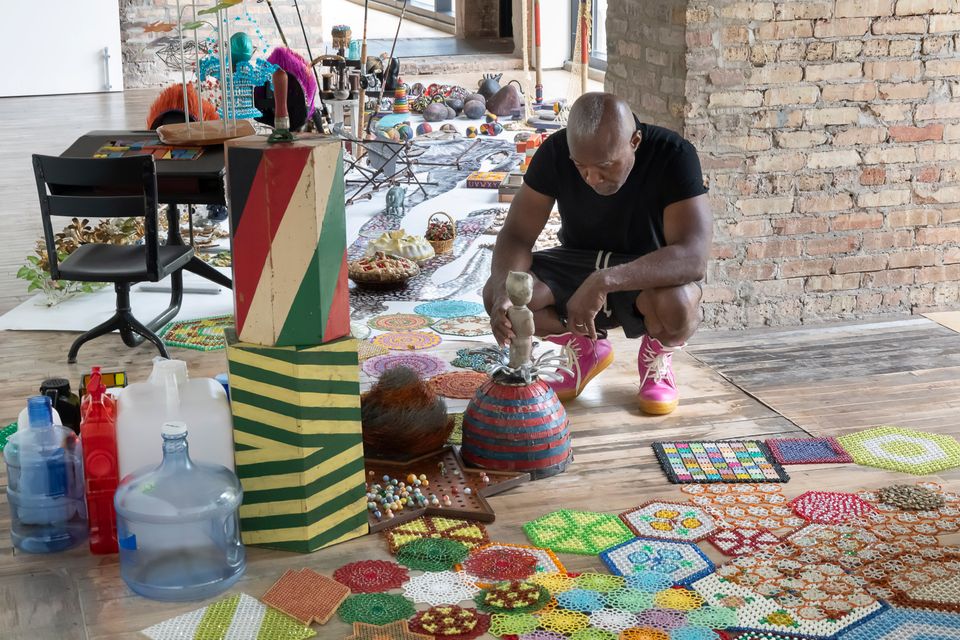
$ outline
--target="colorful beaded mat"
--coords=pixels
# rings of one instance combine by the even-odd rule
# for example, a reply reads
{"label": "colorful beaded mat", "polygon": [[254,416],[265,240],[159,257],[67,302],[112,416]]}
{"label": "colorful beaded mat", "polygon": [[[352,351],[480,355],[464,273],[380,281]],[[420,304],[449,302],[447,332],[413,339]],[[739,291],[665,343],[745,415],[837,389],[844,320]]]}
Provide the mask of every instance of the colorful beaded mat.
{"label": "colorful beaded mat", "polygon": [[[447,441],[450,445],[461,445],[463,436],[463,427],[464,413],[458,413],[452,415],[454,422],[454,427]],[[1,447],[0,451],[2,451]]]}
{"label": "colorful beaded mat", "polygon": [[790,479],[781,465],[772,459],[769,449],[761,441],[743,441],[695,442],[671,441],[652,443],[653,450],[669,480],[674,483],[743,482],[786,482]]}
{"label": "colorful beaded mat", "polygon": [[600,558],[612,573],[623,576],[631,576],[648,572],[666,575],[673,584],[686,585],[714,571],[714,565],[709,559],[695,544],[646,538],[636,538],[602,552]]}
{"label": "colorful beaded mat", "polygon": [[482,635],[488,630],[490,622],[490,616],[471,608],[466,608],[455,605],[439,605],[417,613],[410,622],[411,629],[420,632],[429,634],[438,640],[471,640]]}
{"label": "colorful beaded mat", "polygon": [[158,335],[167,346],[179,347],[203,351],[209,351],[223,349],[226,345],[223,329],[234,326],[234,316],[229,314],[191,320],[176,321],[169,323],[162,328]]}
{"label": "colorful beaded mat", "polygon": [[446,364],[443,360],[427,354],[391,354],[371,357],[362,363],[361,367],[364,373],[377,379],[387,370],[398,366],[402,366],[412,369],[422,378],[428,378],[443,372],[446,368]]}
{"label": "colorful beaded mat", "polygon": [[429,385],[437,395],[452,399],[472,399],[478,389],[491,378],[486,374],[469,371],[454,371],[439,374],[429,380]]}
{"label": "colorful beaded mat", "polygon": [[455,604],[472,598],[481,590],[471,578],[462,572],[448,571],[439,572],[426,572],[412,578],[403,586],[404,596],[416,603],[424,603],[432,605]]}
{"label": "colorful beaded mat", "polygon": [[215,602],[209,605],[144,629],[141,633],[152,640],[209,640],[213,638],[229,638],[233,640],[300,640],[315,636],[316,632],[281,612],[266,606],[249,595],[241,593]]}
{"label": "colorful beaded mat", "polygon": [[260,598],[262,602],[306,624],[313,622],[324,625],[350,594],[350,588],[328,577],[309,569],[303,569],[299,571],[289,570]]}
{"label": "colorful beaded mat", "polygon": [[876,467],[918,475],[923,475],[935,473],[960,466],[960,443],[952,436],[923,432],[892,426],[883,426],[839,437],[838,442],[853,458],[857,464]]}
{"label": "colorful beaded mat", "polygon": [[370,319],[368,322],[369,327],[381,331],[412,331],[430,326],[431,318],[418,314],[398,313],[393,314],[381,315]]}
{"label": "colorful beaded mat", "polygon": [[728,527],[751,528],[762,528],[778,534],[786,533],[806,524],[805,520],[793,512],[788,505],[788,498],[782,494],[782,488],[779,484],[765,483],[758,484],[750,483],[739,484],[733,483],[713,483],[709,484],[686,484],[681,487],[681,491],[690,496],[690,501],[702,507],[719,517]]}
{"label": "colorful beaded mat", "polygon": [[439,300],[431,302],[419,304],[414,309],[414,313],[440,319],[453,318],[482,315],[485,311],[483,305],[478,303],[459,300]]}
{"label": "colorful beaded mat", "polygon": [[490,613],[531,613],[542,610],[551,600],[551,594],[545,587],[532,582],[520,580],[513,580],[499,582],[484,589],[474,597],[478,610]]}
{"label": "colorful beaded mat", "polygon": [[471,369],[480,373],[485,373],[491,366],[500,362],[501,358],[491,353],[471,353],[471,349],[467,348],[457,349],[456,359],[452,360],[450,364],[458,368]]}
{"label": "colorful beaded mat", "polygon": [[383,534],[387,541],[390,553],[395,555],[400,547],[407,543],[420,538],[445,538],[462,543],[469,549],[491,542],[484,526],[481,522],[439,517],[421,517],[385,530]]}
{"label": "colorful beaded mat", "polygon": [[365,593],[382,592],[400,588],[410,579],[407,569],[393,562],[378,560],[362,560],[347,564],[339,568],[334,572],[333,577],[336,581],[350,588],[353,593]]}
{"label": "colorful beaded mat", "polygon": [[775,460],[781,464],[845,463],[853,462],[852,457],[846,452],[835,438],[780,439],[769,439],[765,441]]}
{"label": "colorful beaded mat", "polygon": [[383,347],[393,351],[402,351],[421,350],[431,348],[441,343],[441,337],[434,332],[422,331],[396,331],[378,335],[370,340],[375,345]]}
{"label": "colorful beaded mat", "polygon": [[[529,553],[536,557],[537,561],[535,573],[565,573],[566,569],[558,558],[551,550],[529,546],[495,542],[487,545],[482,545],[470,551],[470,556],[478,555],[485,552],[501,550],[516,550]],[[488,586],[491,581],[472,574],[466,566],[457,567],[463,570],[477,581],[480,586]]]}
{"label": "colorful beaded mat", "polygon": [[673,540],[694,542],[706,538],[720,526],[715,517],[696,505],[663,501],[652,501],[620,514],[621,519],[638,537],[649,537]]}
{"label": "colorful beaded mat", "polygon": [[338,608],[338,616],[345,622],[350,623],[361,622],[378,625],[384,625],[395,621],[407,619],[414,615],[415,609],[412,603],[403,596],[383,593],[366,593],[348,596]]}
{"label": "colorful beaded mat", "polygon": [[466,316],[454,318],[440,319],[433,323],[431,327],[435,331],[442,334],[463,337],[476,337],[490,335],[492,334],[491,326],[489,317],[485,315],[476,315],[474,316]]}
{"label": "colorful beaded mat", "polygon": [[523,525],[526,536],[534,545],[560,552],[590,555],[595,555],[606,549],[623,542],[633,537],[630,531],[617,516],[601,513],[561,509],[543,516]]}
{"label": "colorful beaded mat", "polygon": [[500,548],[494,547],[471,552],[463,563],[463,569],[481,583],[490,584],[506,580],[520,580],[529,578],[537,572],[538,557],[530,550],[515,548]]}
{"label": "colorful beaded mat", "polygon": [[754,554],[762,550],[763,548],[780,544],[781,540],[771,532],[761,528],[748,529],[744,528],[723,528],[712,533],[707,539],[716,548],[726,555],[735,557]]}
{"label": "colorful beaded mat", "polygon": [[842,636],[843,640],[953,640],[960,637],[960,615],[908,609],[890,609],[851,629]]}
{"label": "colorful beaded mat", "polygon": [[347,640],[433,640],[433,636],[428,634],[423,634],[415,632],[409,629],[407,620],[400,620],[384,625],[375,625],[359,622],[353,623],[353,634],[344,639]]}
{"label": "colorful beaded mat", "polygon": [[373,357],[390,354],[390,350],[375,344],[367,340],[358,340],[357,345],[358,361],[361,363]]}
{"label": "colorful beaded mat", "polygon": [[807,491],[788,503],[796,514],[810,522],[824,524],[836,524],[876,512],[869,503],[854,494],[841,492]]}
{"label": "colorful beaded mat", "polygon": [[470,549],[462,543],[454,540],[443,538],[418,538],[399,547],[396,555],[399,563],[410,568],[425,571],[436,571],[449,570],[465,559]]}

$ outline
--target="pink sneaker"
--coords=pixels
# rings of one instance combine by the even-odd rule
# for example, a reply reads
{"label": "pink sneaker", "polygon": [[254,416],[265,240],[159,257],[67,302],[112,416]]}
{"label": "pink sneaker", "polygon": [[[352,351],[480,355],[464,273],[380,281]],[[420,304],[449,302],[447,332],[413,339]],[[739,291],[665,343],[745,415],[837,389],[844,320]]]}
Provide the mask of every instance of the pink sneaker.
{"label": "pink sneaker", "polygon": [[571,333],[555,336],[549,336],[544,339],[562,346],[561,352],[567,355],[569,362],[569,368],[574,372],[573,377],[561,372],[562,380],[558,382],[547,381],[562,402],[575,399],[590,381],[612,363],[614,358],[611,343],[606,339],[599,339],[594,341],[589,338]]}
{"label": "pink sneaker", "polygon": [[641,344],[638,355],[638,368],[641,379],[638,400],[641,411],[648,414],[659,415],[668,414],[675,410],[678,404],[678,390],[672,366],[672,354],[683,347],[665,346],[657,339],[644,335],[641,340]]}

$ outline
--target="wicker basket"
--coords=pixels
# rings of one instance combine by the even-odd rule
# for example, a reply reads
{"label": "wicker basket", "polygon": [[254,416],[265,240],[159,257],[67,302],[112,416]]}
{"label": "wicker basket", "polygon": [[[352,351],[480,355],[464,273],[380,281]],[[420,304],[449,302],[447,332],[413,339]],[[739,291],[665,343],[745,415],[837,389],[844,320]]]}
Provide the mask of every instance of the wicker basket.
{"label": "wicker basket", "polygon": [[449,222],[453,230],[453,237],[446,240],[434,240],[427,238],[428,242],[432,245],[436,254],[439,255],[448,252],[453,248],[456,237],[456,224],[452,217],[445,212],[440,211],[431,215],[427,223],[427,231],[436,216],[445,216]]}

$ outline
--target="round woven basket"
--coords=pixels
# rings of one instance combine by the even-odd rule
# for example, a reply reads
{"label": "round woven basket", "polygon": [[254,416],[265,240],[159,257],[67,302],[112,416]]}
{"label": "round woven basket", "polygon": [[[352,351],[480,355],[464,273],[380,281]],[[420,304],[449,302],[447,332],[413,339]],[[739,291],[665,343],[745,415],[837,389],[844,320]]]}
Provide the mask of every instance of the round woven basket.
{"label": "round woven basket", "polygon": [[456,224],[452,217],[445,212],[440,211],[431,215],[427,223],[427,229],[429,230],[430,225],[436,216],[445,216],[451,225],[453,230],[453,237],[446,240],[432,240],[428,238],[428,242],[432,245],[436,254],[439,255],[448,252],[453,248],[456,237]]}

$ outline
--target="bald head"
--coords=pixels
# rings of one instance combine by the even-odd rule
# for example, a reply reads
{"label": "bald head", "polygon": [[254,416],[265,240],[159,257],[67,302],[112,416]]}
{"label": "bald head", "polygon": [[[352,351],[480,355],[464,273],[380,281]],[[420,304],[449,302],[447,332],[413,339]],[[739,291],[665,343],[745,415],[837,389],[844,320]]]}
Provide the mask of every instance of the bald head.
{"label": "bald head", "polygon": [[622,187],[634,166],[635,151],[640,142],[640,135],[636,127],[634,116],[628,104],[621,98],[610,93],[593,92],[582,95],[572,106],[568,117],[566,134],[572,160],[586,183],[601,195],[612,195]]}

